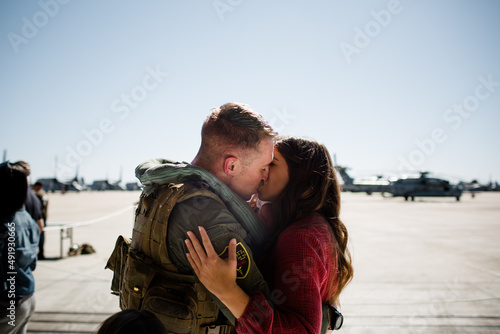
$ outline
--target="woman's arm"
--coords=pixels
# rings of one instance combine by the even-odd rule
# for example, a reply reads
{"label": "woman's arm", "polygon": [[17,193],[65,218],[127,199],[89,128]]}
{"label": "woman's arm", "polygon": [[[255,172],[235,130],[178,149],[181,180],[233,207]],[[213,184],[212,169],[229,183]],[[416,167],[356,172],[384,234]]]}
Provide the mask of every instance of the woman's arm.
{"label": "woman's arm", "polygon": [[198,278],[208,290],[221,300],[236,318],[240,318],[243,314],[247,306],[250,301],[250,297],[236,284],[236,267],[237,263],[236,254],[236,240],[232,239],[229,244],[228,257],[226,260],[221,259],[215,251],[209,238],[204,228],[199,227],[200,234],[203,242],[203,247],[199,242],[196,237],[192,232],[188,232],[189,239],[185,241],[189,252],[187,258]]}
{"label": "woman's arm", "polygon": [[[236,326],[238,333],[315,333],[320,331],[322,318],[322,289],[325,285],[325,279],[334,273],[332,254],[325,254],[321,246],[324,233],[303,230],[297,231],[293,229],[287,233],[283,233],[276,247],[279,260],[274,268],[274,289],[271,294],[273,298],[273,306],[260,292],[252,292],[249,296],[236,285],[235,280],[236,262],[235,245],[232,241],[229,246],[229,256],[227,260],[220,259],[214,251],[209,240],[204,231],[200,229],[204,244],[207,249],[206,253],[192,232],[188,235],[192,241],[186,241],[190,253],[188,258],[201,282],[228,307],[237,319]],[[325,263],[332,263],[332,267],[325,271]]]}

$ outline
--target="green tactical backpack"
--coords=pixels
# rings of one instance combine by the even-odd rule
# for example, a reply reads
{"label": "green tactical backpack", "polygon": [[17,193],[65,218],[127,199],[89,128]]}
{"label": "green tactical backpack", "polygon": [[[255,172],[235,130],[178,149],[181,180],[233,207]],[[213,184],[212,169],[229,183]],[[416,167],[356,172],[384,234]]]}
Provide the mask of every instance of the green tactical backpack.
{"label": "green tactical backpack", "polygon": [[208,190],[195,188],[182,184],[167,184],[159,187],[148,196],[142,192],[136,213],[132,240],[119,235],[114,250],[107,263],[105,268],[114,271],[111,289],[113,294],[119,295],[121,310],[128,309],[147,310],[155,314],[164,325],[169,333],[190,334],[213,333],[234,333],[234,328],[226,319],[218,323],[219,309],[212,300],[208,292],[194,275],[181,274],[169,258],[166,245],[167,227],[170,214],[175,204],[195,196],[204,196],[212,198],[224,205],[218,197]]}

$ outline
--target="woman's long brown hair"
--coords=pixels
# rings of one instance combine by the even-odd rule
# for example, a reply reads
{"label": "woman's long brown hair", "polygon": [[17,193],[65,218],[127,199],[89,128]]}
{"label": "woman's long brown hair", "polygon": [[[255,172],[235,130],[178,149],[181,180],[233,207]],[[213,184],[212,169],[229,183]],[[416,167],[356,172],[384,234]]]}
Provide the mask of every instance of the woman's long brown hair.
{"label": "woman's long brown hair", "polygon": [[275,245],[280,233],[293,223],[314,213],[318,213],[326,219],[330,226],[335,241],[333,246],[338,257],[338,267],[337,272],[338,286],[335,277],[330,277],[330,296],[328,302],[332,304],[336,303],[342,290],[353,277],[353,270],[350,253],[347,247],[348,241],[348,231],[339,217],[340,211],[340,189],[330,155],[326,147],[322,144],[306,138],[290,137],[278,137],[276,141],[276,149],[280,152],[287,162],[289,174],[289,182],[282,193],[273,205],[273,214],[276,228],[274,234],[270,239],[271,245]]}

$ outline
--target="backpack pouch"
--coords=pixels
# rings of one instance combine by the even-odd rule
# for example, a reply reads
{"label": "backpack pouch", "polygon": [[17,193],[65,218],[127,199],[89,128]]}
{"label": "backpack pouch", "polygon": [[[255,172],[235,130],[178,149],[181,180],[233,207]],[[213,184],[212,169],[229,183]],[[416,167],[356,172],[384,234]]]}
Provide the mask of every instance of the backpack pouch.
{"label": "backpack pouch", "polygon": [[197,323],[197,305],[195,292],[192,284],[169,282],[164,281],[155,283],[148,289],[141,308],[152,312],[165,326],[168,332],[185,334],[196,333]]}

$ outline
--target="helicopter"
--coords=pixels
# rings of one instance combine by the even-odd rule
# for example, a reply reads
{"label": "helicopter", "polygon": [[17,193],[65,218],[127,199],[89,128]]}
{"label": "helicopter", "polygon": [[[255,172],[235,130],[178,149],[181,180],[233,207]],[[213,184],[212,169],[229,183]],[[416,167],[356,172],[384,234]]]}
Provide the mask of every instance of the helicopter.
{"label": "helicopter", "polygon": [[376,179],[370,179],[356,180],[351,177],[347,172],[348,168],[337,164],[336,154],[333,154],[334,166],[335,170],[339,173],[343,181],[342,191],[357,192],[365,192],[369,195],[376,192],[380,192],[383,194],[390,190],[390,182],[388,179],[384,179],[381,175],[377,176]]}
{"label": "helicopter", "polygon": [[428,177],[429,172],[420,172],[420,177],[405,177],[392,181],[391,181],[389,193],[391,193],[393,197],[404,197],[406,201],[410,198],[413,202],[416,197],[455,197],[457,201],[459,201],[464,189],[462,185],[452,185],[449,181],[438,178],[432,178]]}
{"label": "helicopter", "polygon": [[398,177],[385,178],[378,174],[375,179],[367,180],[355,180],[347,173],[348,167],[336,165],[336,157],[334,154],[334,160],[335,168],[340,175],[344,183],[342,187],[342,191],[357,192],[365,192],[369,195],[376,192],[380,192],[385,198],[387,193],[393,197],[404,197],[406,201],[410,198],[413,202],[416,197],[455,197],[458,202],[465,188],[463,184],[455,185],[450,184],[449,180],[428,177],[429,173],[425,171],[420,173],[418,177]]}
{"label": "helicopter", "polygon": [[355,180],[347,174],[347,168],[342,166],[334,166],[340,175],[344,183],[342,186],[342,191],[357,192],[365,192],[369,195],[376,192],[380,192],[383,194],[390,191],[391,181],[387,179],[384,179],[381,175],[377,175],[375,179],[369,179]]}

